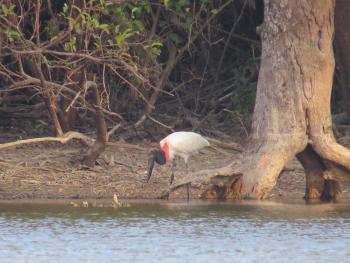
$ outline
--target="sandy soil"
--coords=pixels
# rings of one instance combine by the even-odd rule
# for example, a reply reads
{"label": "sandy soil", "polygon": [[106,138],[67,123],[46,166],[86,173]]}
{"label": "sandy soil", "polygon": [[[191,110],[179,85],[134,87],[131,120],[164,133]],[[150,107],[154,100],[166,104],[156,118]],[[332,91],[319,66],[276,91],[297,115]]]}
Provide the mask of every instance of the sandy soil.
{"label": "sandy soil", "polygon": [[[147,152],[152,146],[156,148],[157,144],[144,143],[140,144],[130,144],[119,142],[110,143],[107,148],[105,154],[98,159],[99,165],[92,169],[88,169],[78,165],[85,147],[77,142],[73,142],[65,145],[54,143],[21,146],[0,151],[0,199],[8,199],[43,198],[47,199],[68,198],[111,198],[116,193],[120,198],[145,199],[158,198],[164,190],[168,190],[168,182],[170,174],[170,164],[155,167],[153,175],[149,183],[145,182],[147,162]],[[303,170],[295,159],[288,166],[290,170],[283,173],[271,196],[271,199],[296,198],[302,198],[304,191],[305,183]],[[190,160],[190,167],[192,171],[203,169],[219,167],[229,163],[238,153],[234,151],[208,148],[201,153]],[[185,177],[183,161],[178,161],[175,181]],[[171,194],[170,199],[186,198],[186,189],[180,189]],[[195,186],[191,191],[191,199],[198,198],[203,189],[199,186]],[[346,186],[342,188],[346,194],[350,187]],[[114,162],[110,163],[112,157]]]}

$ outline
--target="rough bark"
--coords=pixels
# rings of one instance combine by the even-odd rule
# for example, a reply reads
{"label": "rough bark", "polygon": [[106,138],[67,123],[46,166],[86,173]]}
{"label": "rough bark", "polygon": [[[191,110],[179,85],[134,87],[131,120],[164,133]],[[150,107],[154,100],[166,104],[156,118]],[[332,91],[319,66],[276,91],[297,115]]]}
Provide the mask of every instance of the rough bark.
{"label": "rough bark", "polygon": [[349,122],[350,118],[350,60],[349,51],[350,53],[350,32],[348,28],[350,23],[350,1],[346,0],[336,0],[335,11],[335,37],[334,42],[336,58],[337,70],[339,74],[339,83],[341,87],[343,94],[343,106],[347,114],[346,122]]}
{"label": "rough bark", "polygon": [[[313,1],[309,0],[296,1],[292,0],[265,0],[264,21],[259,30],[262,41],[262,57],[259,75],[255,108],[249,146],[243,163],[242,192],[243,196],[254,198],[264,198],[268,196],[276,183],[278,177],[286,163],[299,153],[299,159],[304,165],[307,176],[307,187],[306,198],[317,197],[324,195],[335,195],[336,183],[326,182],[322,178],[329,168],[324,162],[338,165],[346,170],[350,170],[350,152],[342,146],[336,143],[332,129],[330,103],[334,66],[332,43],[334,27],[334,0]],[[315,155],[309,156],[308,152],[302,153],[309,143]]]}
{"label": "rough bark", "polygon": [[[306,173],[306,199],[318,198],[325,199],[334,199],[340,193],[338,179],[343,178],[350,178],[350,151],[337,143],[333,135],[330,106],[334,67],[334,59],[332,43],[334,28],[334,0],[315,1],[311,0],[265,0],[264,13],[264,22],[258,29],[262,42],[262,54],[252,126],[249,142],[243,155],[241,168],[233,163],[223,168],[203,172],[206,181],[210,178],[214,186],[202,195],[207,197],[228,198],[253,198],[262,199],[269,196],[287,162],[296,156],[302,164]],[[169,192],[197,179],[193,178],[189,181],[183,182],[172,187]]]}

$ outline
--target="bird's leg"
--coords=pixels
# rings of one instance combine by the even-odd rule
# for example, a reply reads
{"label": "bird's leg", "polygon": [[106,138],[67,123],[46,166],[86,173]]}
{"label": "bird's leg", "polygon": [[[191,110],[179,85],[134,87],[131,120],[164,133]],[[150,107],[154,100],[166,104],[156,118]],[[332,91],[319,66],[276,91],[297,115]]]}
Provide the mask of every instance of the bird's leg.
{"label": "bird's leg", "polygon": [[169,182],[170,186],[173,182],[176,168],[176,163],[174,158],[172,166],[170,179]]}

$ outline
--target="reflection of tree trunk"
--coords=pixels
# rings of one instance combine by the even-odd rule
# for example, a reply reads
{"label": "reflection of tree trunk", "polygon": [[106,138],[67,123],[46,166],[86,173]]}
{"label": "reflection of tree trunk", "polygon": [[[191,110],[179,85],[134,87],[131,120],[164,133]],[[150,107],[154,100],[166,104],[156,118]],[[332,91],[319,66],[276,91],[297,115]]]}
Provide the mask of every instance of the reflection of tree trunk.
{"label": "reflection of tree trunk", "polygon": [[349,122],[350,116],[350,32],[349,28],[350,22],[350,0],[336,0],[335,13],[335,42],[334,40],[336,55],[337,67],[339,74],[340,83],[343,93],[343,106],[347,113],[347,119]]}
{"label": "reflection of tree trunk", "polygon": [[[325,192],[322,166],[328,172],[328,166],[323,163],[326,159],[328,163],[340,165],[350,171],[350,151],[336,143],[333,135],[330,108],[330,103],[334,64],[332,45],[334,0],[316,1],[311,0],[295,1],[265,0],[265,16],[263,24],[259,29],[262,40],[262,56],[250,142],[243,164],[243,179],[242,195],[256,198],[264,198],[269,194],[276,183],[278,177],[286,163],[299,153],[299,158],[306,170],[308,181],[306,197],[320,197]],[[309,164],[304,157],[308,154],[302,151],[308,146],[314,154]]]}

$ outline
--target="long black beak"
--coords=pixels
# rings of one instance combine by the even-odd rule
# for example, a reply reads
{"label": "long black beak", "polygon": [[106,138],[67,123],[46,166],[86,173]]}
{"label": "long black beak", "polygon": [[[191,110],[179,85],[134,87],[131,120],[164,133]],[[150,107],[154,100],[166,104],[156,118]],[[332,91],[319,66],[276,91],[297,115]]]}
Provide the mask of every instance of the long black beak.
{"label": "long black beak", "polygon": [[147,176],[146,182],[148,183],[152,174],[153,169],[155,160],[155,156],[153,155],[149,157],[148,161]]}

